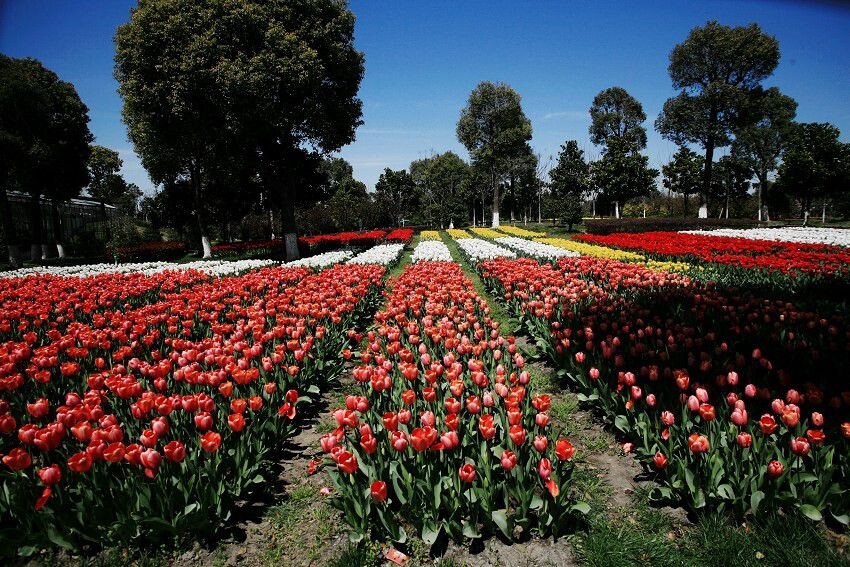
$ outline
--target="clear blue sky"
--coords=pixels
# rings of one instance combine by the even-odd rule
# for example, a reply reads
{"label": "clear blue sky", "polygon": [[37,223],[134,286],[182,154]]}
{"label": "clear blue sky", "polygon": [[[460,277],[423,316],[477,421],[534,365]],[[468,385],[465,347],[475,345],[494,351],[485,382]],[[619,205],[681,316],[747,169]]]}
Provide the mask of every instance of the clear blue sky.
{"label": "clear blue sky", "polygon": [[[587,138],[588,108],[596,92],[612,85],[621,85],[641,101],[648,116],[649,144],[646,152],[655,167],[667,161],[676,148],[653,131],[652,124],[666,98],[673,94],[666,68],[671,47],[685,38],[689,30],[713,18],[731,26],[756,22],[779,39],[783,59],[768,85],[776,85],[799,102],[798,121],[829,121],[841,128],[844,141],[850,139],[850,6],[838,4],[780,1],[583,2],[352,0],[351,7],[357,17],[356,45],[366,56],[366,73],[359,93],[364,105],[364,125],[359,128],[356,141],[340,153],[354,165],[355,176],[372,187],[384,167],[405,168],[413,160],[450,149],[466,155],[455,136],[455,123],[471,89],[482,80],[507,82],[519,92],[534,129],[533,147],[544,156],[555,155],[564,139],[577,139],[593,158],[599,154]],[[35,56],[75,86],[90,109],[91,127],[98,143],[118,150],[125,162],[124,175],[148,192],[153,188],[129,143],[120,116],[121,103],[112,74],[114,29],[128,19],[133,0],[0,0],[0,51],[10,56]]]}

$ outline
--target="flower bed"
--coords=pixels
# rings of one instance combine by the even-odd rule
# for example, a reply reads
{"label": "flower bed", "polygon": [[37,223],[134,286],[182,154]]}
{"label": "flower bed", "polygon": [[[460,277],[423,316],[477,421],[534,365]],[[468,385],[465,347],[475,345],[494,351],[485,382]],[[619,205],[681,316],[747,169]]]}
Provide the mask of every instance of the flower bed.
{"label": "flower bed", "polygon": [[397,541],[406,540],[405,526],[416,530],[427,544],[433,544],[442,533],[458,541],[494,532],[513,540],[516,526],[546,534],[559,533],[588,507],[571,499],[569,485],[574,449],[567,439],[557,439],[548,421],[549,396],[527,391],[530,377],[511,337],[501,337],[485,302],[473,292],[473,285],[456,263],[419,262],[410,266],[391,285],[386,308],[377,315],[354,373],[360,392],[347,398],[344,406],[332,412],[339,428],[320,439],[339,497],[334,501],[351,527],[353,539],[383,535]]}
{"label": "flower bed", "polygon": [[451,253],[446,245],[440,240],[420,240],[413,252],[411,259],[412,263],[416,263],[422,261],[444,261],[448,262],[452,261]]}
{"label": "flower bed", "polygon": [[487,259],[502,257],[507,257],[512,258],[516,257],[516,253],[506,248],[478,238],[457,239],[458,246],[469,259],[474,263]]}
{"label": "flower bed", "polygon": [[393,230],[386,235],[385,240],[388,242],[397,242],[406,243],[410,241],[413,235],[414,230],[409,228],[399,228],[394,230]]}
{"label": "flower bed", "polygon": [[780,228],[734,229],[679,231],[682,233],[709,236],[719,236],[750,239],[780,242],[790,242],[812,244],[824,244],[834,246],[850,247],[850,229],[807,227],[786,227]]}
{"label": "flower bed", "polygon": [[842,314],[804,311],[785,301],[767,301],[751,294],[722,290],[677,274],[648,269],[640,265],[584,257],[558,260],[558,268],[526,260],[491,260],[480,265],[485,284],[497,292],[552,359],[562,366],[584,400],[602,411],[613,426],[634,441],[627,444],[650,470],[656,471],[660,486],[651,494],[656,500],[681,502],[692,509],[727,509],[740,516],[791,507],[816,520],[826,515],[846,525],[850,519],[850,452],[850,391],[842,378],[850,361],[850,326]]}
{"label": "flower bed", "polygon": [[533,238],[542,236],[543,234],[539,232],[524,229],[517,227],[506,225],[500,226],[498,230],[501,232],[514,236],[526,238]]}
{"label": "flower bed", "polygon": [[285,266],[290,267],[304,267],[318,269],[324,268],[329,266],[347,261],[354,257],[353,252],[346,250],[341,251],[332,251],[302,258],[286,263]]}
{"label": "flower bed", "polygon": [[167,242],[157,241],[128,246],[120,247],[113,249],[108,249],[107,253],[123,261],[135,261],[160,260],[178,259],[187,253],[187,245],[183,242]]}
{"label": "flower bed", "polygon": [[373,246],[383,240],[387,234],[384,230],[373,230],[372,231],[352,232],[345,232],[330,234],[299,237],[298,240],[299,246],[307,250],[331,250],[342,247],[357,246]]}
{"label": "flower bed", "polygon": [[782,242],[671,232],[648,232],[636,234],[622,233],[605,236],[581,235],[576,238],[583,242],[669,257],[682,258],[690,262],[701,261],[788,274],[794,272],[812,275],[845,278],[850,276],[850,251],[844,248],[822,244],[813,244]]}
{"label": "flower bed", "polygon": [[455,240],[471,238],[471,235],[463,229],[447,229],[447,233]]}
{"label": "flower bed", "polygon": [[495,239],[498,244],[518,251],[524,254],[543,260],[553,260],[562,257],[574,257],[579,256],[578,252],[571,251],[544,243],[517,237],[500,237]]}
{"label": "flower bed", "polygon": [[495,230],[489,228],[483,227],[474,227],[470,229],[474,234],[482,237],[490,239],[495,239],[504,235]]}
{"label": "flower bed", "polygon": [[273,267],[231,277],[167,288],[161,283],[151,300],[135,306],[114,301],[96,304],[95,279],[62,279],[63,286],[74,280],[80,288],[81,299],[60,299],[20,319],[17,326],[4,328],[4,341],[0,346],[0,449],[2,455],[0,513],[4,519],[15,518],[14,529],[4,531],[2,554],[27,553],[49,543],[69,547],[91,542],[115,544],[141,539],[163,541],[181,533],[212,530],[228,518],[233,505],[267,480],[269,457],[293,431],[298,404],[316,396],[343,369],[338,355],[356,321],[373,312],[384,270],[381,266],[342,265],[312,276],[302,268]]}
{"label": "flower bed", "polygon": [[348,261],[349,264],[378,264],[386,267],[397,262],[405,244],[401,243],[396,244],[385,244],[375,246],[359,254]]}
{"label": "flower bed", "polygon": [[434,230],[424,230],[420,232],[420,240],[441,240],[440,236],[438,231]]}

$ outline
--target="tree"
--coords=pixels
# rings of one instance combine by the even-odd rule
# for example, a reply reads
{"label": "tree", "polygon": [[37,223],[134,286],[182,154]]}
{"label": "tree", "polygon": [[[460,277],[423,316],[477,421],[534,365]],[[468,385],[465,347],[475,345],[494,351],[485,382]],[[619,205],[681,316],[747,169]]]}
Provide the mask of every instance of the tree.
{"label": "tree", "polygon": [[783,161],[779,168],[776,188],[794,197],[800,202],[804,217],[804,223],[807,222],[813,199],[827,199],[840,193],[846,193],[850,184],[850,144],[839,142],[840,130],[829,123],[801,123],[793,127]]}
{"label": "tree", "polygon": [[645,149],[647,141],[646,128],[642,125],[646,118],[641,104],[624,89],[620,87],[612,87],[599,92],[594,99],[590,111],[592,123],[589,129],[591,140],[594,144],[606,146],[610,139],[621,139],[627,141],[639,149]]}
{"label": "tree", "polygon": [[721,215],[728,219],[730,214],[730,205],[737,203],[747,196],[753,175],[753,171],[747,161],[740,159],[733,147],[733,152],[729,155],[721,157],[716,164],[716,170],[713,178],[712,193],[722,203],[721,210]]}
{"label": "tree", "polygon": [[550,181],[550,188],[554,195],[560,196],[573,195],[581,197],[590,190],[590,167],[584,158],[584,152],[579,148],[576,140],[570,140],[561,145],[556,165],[549,173]]}
{"label": "tree", "polygon": [[651,195],[655,188],[655,180],[660,172],[648,167],[648,158],[637,151],[632,142],[625,139],[610,139],[601,159],[593,163],[591,168],[593,182],[601,191],[600,199],[605,202],[613,204],[616,218],[620,216],[620,205],[634,198]]}
{"label": "tree", "polygon": [[669,73],[674,89],[681,91],[678,95],[667,100],[655,124],[661,135],[679,145],[690,143],[699,144],[704,150],[704,167],[702,181],[702,193],[707,196],[710,191],[713,159],[715,149],[729,145],[732,133],[740,123],[741,116],[748,99],[764,79],[770,76],[778,64],[780,54],[778,42],[774,37],[763,33],[757,24],[738,27],[723,26],[711,20],[705,26],[692,29],[685,42],[676,45],[670,55]]}
{"label": "tree", "polygon": [[0,187],[3,224],[9,247],[9,260],[14,266],[19,262],[17,236],[5,192],[9,187],[30,193],[31,259],[44,257],[40,195],[50,198],[53,241],[60,257],[65,257],[58,204],[77,196],[88,181],[86,166],[92,136],[88,127],[88,110],[71,83],[65,82],[35,59],[15,59],[0,55],[0,165]]}
{"label": "tree", "polygon": [[507,171],[507,163],[510,159],[522,155],[527,151],[532,132],[531,123],[521,108],[521,96],[509,86],[501,83],[482,82],[472,92],[457,124],[457,137],[470,153],[475,167],[488,175],[493,195],[492,227],[499,227],[500,194],[499,183],[501,176]]}
{"label": "tree", "polygon": [[469,202],[472,197],[470,172],[470,168],[455,152],[445,152],[434,156],[412,162],[410,166],[410,174],[416,188],[418,202],[423,219],[431,226],[454,226],[454,222],[466,222],[469,217]]}
{"label": "tree", "polygon": [[683,216],[687,216],[688,196],[699,192],[701,185],[700,177],[703,166],[703,158],[685,146],[681,146],[669,163],[662,166],[663,184],[668,191],[682,194],[684,202]]}
{"label": "tree", "polygon": [[131,215],[137,212],[139,200],[142,196],[141,190],[134,184],[126,182],[119,172],[123,164],[117,151],[98,145],[92,145],[90,158],[88,162],[89,182],[87,189],[90,197],[115,205],[123,215]]}
{"label": "tree", "polygon": [[227,156],[246,156],[281,210],[288,258],[297,257],[294,210],[299,182],[321,163],[315,156],[326,155],[352,141],[362,113],[361,102],[356,97],[363,74],[363,55],[353,47],[354,17],[343,2],[332,0],[223,0],[219,2],[198,2],[194,0],[142,0],[128,23],[120,27],[116,35],[116,76],[124,103],[123,114],[132,142],[154,182],[187,180],[193,196],[194,215],[206,257],[211,253],[206,222],[206,194],[212,187],[227,191],[229,199],[241,199],[239,192],[212,177],[238,178],[242,176],[217,169],[217,164],[228,163]]}
{"label": "tree", "polygon": [[557,218],[564,225],[568,225],[568,231],[572,231],[574,225],[580,223],[582,219],[583,210],[582,201],[579,195],[575,193],[570,193],[560,196],[550,192],[545,200],[546,217],[551,218],[554,222]]}
{"label": "tree", "polygon": [[376,205],[380,211],[382,219],[387,220],[390,226],[400,226],[403,219],[413,211],[416,200],[416,187],[411,174],[404,170],[395,171],[386,167],[376,184],[374,197]]}
{"label": "tree", "polygon": [[763,207],[769,221],[769,210],[766,206],[768,201],[770,182],[768,175],[776,170],[778,160],[782,154],[796,115],[797,104],[794,99],[783,94],[775,86],[763,91],[758,90],[754,93],[745,109],[746,116],[741,127],[736,130],[733,148],[741,159],[747,162],[759,181],[758,195],[759,199],[758,219],[762,221]]}

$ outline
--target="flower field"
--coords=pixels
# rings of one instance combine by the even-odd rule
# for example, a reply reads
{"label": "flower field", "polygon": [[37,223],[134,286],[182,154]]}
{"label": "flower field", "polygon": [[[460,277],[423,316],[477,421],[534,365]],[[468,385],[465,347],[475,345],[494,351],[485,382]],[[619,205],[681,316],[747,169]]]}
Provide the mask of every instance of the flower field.
{"label": "flower field", "polygon": [[[794,510],[813,521],[850,525],[850,391],[843,376],[850,365],[850,322],[839,304],[800,301],[713,279],[720,249],[702,243],[735,240],[738,253],[754,258],[769,245],[790,251],[816,246],[842,273],[843,249],[830,245],[697,234],[676,235],[696,247],[686,253],[659,253],[658,234],[563,239],[507,227],[423,232],[411,251],[409,229],[363,251],[330,250],[283,265],[264,260],[108,264],[19,270],[0,277],[0,499],[2,555],[29,555],[43,548],[162,543],[199,532],[215,534],[239,506],[269,482],[281,449],[347,371],[352,378],[316,444],[322,459],[309,461],[308,476],[322,471],[331,486],[322,488],[353,541],[386,541],[401,546],[498,538],[507,543],[580,531],[590,509],[587,488],[577,488],[574,472],[584,449],[554,416],[553,399],[529,370],[524,342],[505,332],[484,295],[493,295],[583,404],[594,409],[653,480],[650,501],[724,513],[740,520]],[[725,278],[750,269],[780,279],[793,272],[736,266]]]}

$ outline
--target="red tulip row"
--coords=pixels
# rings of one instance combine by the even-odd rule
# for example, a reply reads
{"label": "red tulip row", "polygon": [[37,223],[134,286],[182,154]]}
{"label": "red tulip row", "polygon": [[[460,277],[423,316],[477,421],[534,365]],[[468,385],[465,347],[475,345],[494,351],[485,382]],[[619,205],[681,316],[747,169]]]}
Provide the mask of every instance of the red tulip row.
{"label": "red tulip row", "polygon": [[850,359],[850,325],[843,314],[806,311],[788,302],[762,299],[746,293],[720,289],[674,274],[662,273],[615,261],[583,258],[559,260],[557,268],[527,260],[498,259],[486,262],[480,268],[488,286],[497,292],[539,342],[548,344],[548,355],[564,367],[583,400],[601,408],[616,428],[634,441],[625,445],[658,474],[660,485],[653,497],[678,500],[693,508],[730,508],[740,515],[781,507],[798,509],[815,520],[826,514],[843,523],[850,521],[850,453],[850,386],[844,378]]}
{"label": "red tulip row", "polygon": [[385,240],[388,242],[399,242],[406,243],[410,241],[413,235],[414,231],[413,229],[405,228],[399,228],[391,231],[387,234]]}
{"label": "red tulip row", "polygon": [[301,237],[298,239],[299,245],[310,248],[313,247],[324,249],[329,249],[346,246],[372,246],[378,243],[387,235],[386,231],[380,230],[370,230],[372,231],[350,232],[344,232]]}
{"label": "red tulip row", "polygon": [[608,235],[580,235],[575,238],[584,242],[628,250],[632,250],[669,257],[681,258],[686,260],[716,263],[746,268],[757,268],[772,272],[789,273],[797,272],[813,275],[850,277],[850,250],[837,246],[761,240],[734,237],[712,236],[671,232],[647,232],[643,233],[616,233]]}
{"label": "red tulip row", "polygon": [[23,341],[30,345],[44,343],[48,332],[63,332],[68,325],[78,321],[90,323],[92,315],[114,309],[125,309],[154,301],[160,293],[176,291],[209,280],[211,276],[196,270],[166,271],[150,275],[135,273],[118,274],[106,273],[83,278],[46,275],[34,275],[21,278],[0,278],[0,341]]}
{"label": "red tulip row", "polygon": [[428,545],[445,536],[458,540],[481,537],[486,532],[499,532],[510,540],[523,531],[535,530],[543,534],[557,533],[588,507],[571,499],[570,480],[574,448],[567,439],[558,439],[549,418],[550,397],[534,392],[522,355],[511,337],[502,337],[485,301],[478,295],[458,264],[446,262],[420,262],[410,266],[392,283],[384,310],[377,314],[353,373],[359,392],[346,398],[345,406],[332,412],[339,428],[320,439],[340,498],[335,500],[351,527],[354,539],[380,534],[402,542],[406,537],[405,526],[415,528]]}
{"label": "red tulip row", "polygon": [[264,481],[269,453],[292,433],[297,404],[315,395],[343,368],[338,354],[348,340],[349,331],[376,306],[384,268],[376,265],[341,265],[316,274],[300,268],[268,268],[168,292],[161,289],[156,303],[92,312],[89,323],[75,320],[59,326],[63,310],[48,312],[46,342],[2,344],[0,368],[5,384],[0,399],[0,515],[15,519],[17,527],[4,535],[0,555],[21,552],[49,542],[70,547],[87,541],[116,543],[140,538],[161,539],[187,530],[210,529],[228,517],[233,504]]}

